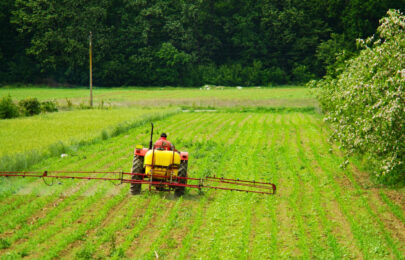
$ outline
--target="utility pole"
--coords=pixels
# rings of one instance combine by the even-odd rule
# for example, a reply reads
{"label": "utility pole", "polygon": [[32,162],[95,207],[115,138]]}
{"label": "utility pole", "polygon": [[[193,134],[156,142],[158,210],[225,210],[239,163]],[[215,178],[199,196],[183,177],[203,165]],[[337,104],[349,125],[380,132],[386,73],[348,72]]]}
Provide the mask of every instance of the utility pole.
{"label": "utility pole", "polygon": [[89,41],[89,66],[90,86],[90,107],[93,107],[93,95],[92,90],[93,86],[92,77],[92,33],[90,30]]}

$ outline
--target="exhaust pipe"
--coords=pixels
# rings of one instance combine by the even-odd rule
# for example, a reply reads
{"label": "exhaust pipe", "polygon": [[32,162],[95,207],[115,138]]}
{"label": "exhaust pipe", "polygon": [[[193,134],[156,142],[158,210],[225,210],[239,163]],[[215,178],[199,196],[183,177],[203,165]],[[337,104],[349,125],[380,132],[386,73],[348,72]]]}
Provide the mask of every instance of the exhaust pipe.
{"label": "exhaust pipe", "polygon": [[154,126],[152,122],[151,125],[151,134],[150,138],[149,149],[152,149],[153,143],[153,132]]}

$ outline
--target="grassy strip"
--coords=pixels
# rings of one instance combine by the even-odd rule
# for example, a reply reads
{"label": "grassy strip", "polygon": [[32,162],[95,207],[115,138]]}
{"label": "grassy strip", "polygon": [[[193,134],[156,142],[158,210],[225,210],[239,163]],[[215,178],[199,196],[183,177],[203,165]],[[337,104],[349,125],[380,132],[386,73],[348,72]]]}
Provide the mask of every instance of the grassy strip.
{"label": "grassy strip", "polygon": [[[121,165],[124,158],[123,158],[120,160],[115,160],[114,158],[119,157],[120,157],[127,152],[123,151],[123,152],[116,154],[113,159],[111,156],[105,156],[104,158],[111,161],[112,160],[116,162],[112,165],[108,167],[110,168],[107,170],[113,170],[118,168],[118,165]],[[76,214],[78,211],[74,209],[70,210],[75,213],[75,217],[74,219],[78,219],[79,215],[80,217],[82,213]],[[61,243],[58,248],[59,249],[54,249],[54,253],[63,250],[63,246]],[[45,230],[46,234],[51,236],[57,233],[53,232],[50,232]],[[123,188],[121,192],[126,196],[127,190],[126,188]],[[75,237],[69,237],[68,240],[69,241],[73,242],[75,241]],[[99,200],[102,197],[97,197],[97,199],[95,200],[91,200],[94,202],[93,203]],[[99,195],[105,195],[105,192]],[[67,221],[65,220],[65,222],[69,222]],[[121,151],[120,149],[117,150]],[[106,162],[101,162],[104,163]]]}
{"label": "grassy strip", "polygon": [[[97,184],[93,182],[88,183],[77,191],[71,196],[64,200],[58,206],[47,213],[46,217],[41,219],[36,223],[32,225],[27,225],[25,219],[35,213],[29,213],[36,209],[42,208],[42,205],[53,204],[55,200],[59,199],[59,196],[50,199],[50,201],[46,200],[44,201],[40,199],[39,204],[36,202],[35,207],[31,208],[31,210],[24,208],[21,209],[17,212],[17,217],[14,217],[16,214],[9,215],[11,220],[7,224],[14,226],[22,224],[21,228],[16,232],[14,236],[6,240],[6,242],[10,241],[8,244],[12,243],[17,240],[25,236],[26,233],[39,227],[51,221],[53,217],[57,215],[62,209],[68,205],[67,202],[71,201],[75,198],[80,194],[85,191],[90,187]],[[103,153],[96,153],[96,155],[92,161],[83,161],[88,164],[94,167],[93,161],[99,162],[95,165],[102,165],[106,163],[105,161],[111,160],[113,158],[110,156],[105,156],[112,152],[110,148]],[[72,186],[76,185],[80,185],[80,183],[84,183],[86,182],[68,181],[61,186],[56,186],[60,193]],[[122,152],[119,145],[116,150],[121,151],[114,157],[120,156],[126,151]],[[82,165],[81,163],[75,165],[75,169],[81,169]],[[104,160],[100,160],[99,158],[104,156]],[[25,196],[18,196],[21,198],[25,198]],[[89,150],[88,153],[92,153],[92,150]],[[110,167],[109,170],[114,169]],[[24,212],[22,214],[18,212]],[[112,167],[116,167],[115,165]]]}
{"label": "grassy strip", "polygon": [[[32,200],[36,199],[37,196],[35,195],[29,194],[31,195],[22,196],[16,195],[9,201],[4,202],[0,207],[0,215],[4,215],[5,214],[13,211],[18,209],[21,205],[28,204],[32,202]],[[35,192],[36,191],[32,192],[35,193]],[[2,233],[1,230],[0,233]]]}
{"label": "grassy strip", "polygon": [[[226,224],[221,224],[226,227],[219,240],[221,242],[219,247],[223,249],[217,254],[222,258],[226,258],[232,256],[239,259],[246,259],[249,255],[249,243],[255,223],[251,221],[259,208],[257,204],[254,210],[254,204],[260,200],[261,195],[242,193],[235,193],[229,201],[227,211],[228,215]],[[229,162],[226,168],[230,172],[226,175],[230,177],[238,178],[244,175],[243,179],[257,179],[263,176],[258,176],[255,161],[262,151],[259,150],[261,140],[255,134],[259,133],[261,128],[258,122],[263,120],[263,115],[257,116],[255,115],[249,123],[244,127],[245,129],[242,134],[245,138],[238,139],[238,144],[232,153],[234,157]],[[251,146],[247,151],[241,148]]]}
{"label": "grassy strip", "polygon": [[159,196],[153,196],[151,201],[149,204],[147,209],[145,213],[142,217],[134,226],[130,232],[125,238],[124,242],[120,244],[120,245],[117,249],[112,256],[113,259],[122,259],[134,240],[139,236],[143,229],[144,230],[151,220],[154,214],[158,209],[158,200]]}
{"label": "grassy strip", "polygon": [[311,106],[303,107],[266,107],[262,106],[254,107],[216,107],[210,106],[206,107],[186,106],[181,106],[181,109],[185,112],[198,112],[202,111],[207,112],[217,112],[240,113],[314,113],[317,111],[315,107]]}
{"label": "grassy strip", "polygon": [[179,212],[179,208],[183,201],[183,197],[182,197],[178,199],[177,200],[174,206],[171,210],[169,217],[166,220],[166,222],[160,231],[158,238],[150,245],[149,250],[146,254],[141,257],[143,259],[150,259],[154,258],[156,253],[157,253],[159,257],[163,257],[165,256],[165,252],[163,249],[159,248],[160,246],[166,238],[166,236],[171,230],[175,225],[178,220]]}
{"label": "grassy strip", "polygon": [[109,200],[105,203],[103,208],[98,211],[95,218],[90,220],[84,224],[80,225],[71,233],[65,234],[58,239],[56,245],[50,248],[46,253],[42,259],[54,259],[60,256],[59,253],[68,245],[76,241],[77,240],[85,238],[87,231],[92,229],[100,225],[103,220],[110,214],[110,210],[128,196],[128,191],[125,189],[121,189],[120,193]]}
{"label": "grassy strip", "polygon": [[[269,249],[268,255],[273,257],[274,259],[277,251],[277,246],[279,233],[279,229],[277,223],[275,204],[279,204],[277,194],[267,200],[266,207],[270,214],[272,222],[270,229],[271,245]],[[276,159],[282,154],[276,153],[275,144],[279,137],[279,131],[274,131],[278,134],[273,134],[271,142],[271,151],[268,155],[272,162],[269,170],[271,175],[273,176],[272,183],[277,185],[279,181],[280,175],[277,168],[277,164],[278,160]],[[275,120],[273,115],[273,118],[271,126],[273,126]]]}
{"label": "grassy strip", "polygon": [[11,244],[20,239],[24,237],[28,233],[39,228],[40,227],[48,223],[60,214],[69,204],[77,199],[89,188],[90,184],[84,186],[82,186],[79,191],[65,199],[45,215],[45,217],[41,218],[36,222],[32,224],[27,224],[23,223],[23,225],[15,232],[13,236],[8,239],[9,243]]}
{"label": "grassy strip", "polygon": [[382,199],[388,206],[391,210],[394,215],[404,223],[405,223],[405,217],[402,209],[388,198],[388,196],[382,191],[379,192],[380,196]]}
{"label": "grassy strip", "polygon": [[[237,258],[239,253],[243,253],[243,249],[240,248],[240,235],[243,235],[244,224],[239,225],[245,218],[245,214],[238,214],[248,195],[226,191],[212,191],[216,197],[213,203],[206,212],[206,224],[202,224],[203,228],[196,237],[199,239],[199,244],[193,248],[199,251],[196,252],[198,257],[209,258],[228,257],[233,254]],[[221,142],[227,140],[232,131],[228,125],[224,125],[218,132],[220,132],[217,138],[219,143],[211,141],[206,143],[202,149],[204,157],[208,159],[200,166],[203,173],[209,165],[208,171],[221,176],[225,176],[229,177],[237,175],[248,174],[249,171],[243,172],[246,167],[244,162],[250,156],[246,154],[246,149],[241,149],[243,144],[247,144],[252,137],[251,132],[253,128],[245,127],[239,130],[244,131],[246,138],[239,139],[237,143],[224,150]],[[249,237],[245,237],[242,243],[247,243]],[[222,118],[228,118],[226,114],[221,114]],[[232,232],[227,231],[232,228]],[[247,211],[246,214],[252,213]],[[236,242],[232,241],[236,238]]]}
{"label": "grassy strip", "polygon": [[[334,259],[341,259],[345,255],[347,255],[339,245],[336,238],[333,233],[333,223],[326,217],[325,207],[321,205],[321,199],[322,195],[319,189],[320,188],[319,177],[315,174],[312,166],[304,151],[301,139],[301,131],[297,129],[296,133],[297,137],[296,139],[298,150],[298,156],[303,164],[304,168],[309,171],[309,176],[311,185],[314,189],[313,196],[313,200],[316,211],[316,215],[319,216],[319,221],[323,227],[326,234],[326,241],[330,249]],[[315,255],[320,256],[323,254],[325,254],[321,248],[319,252],[315,252]],[[327,249],[326,254],[322,257],[328,258],[332,258]],[[321,237],[319,233],[317,237]]]}
{"label": "grassy strip", "polygon": [[[26,218],[27,219],[37,211],[41,209],[46,205],[51,203],[60,197],[64,190],[75,185],[80,185],[77,181],[68,180],[70,181],[65,181],[63,185],[56,187],[56,193],[60,195],[56,196],[43,196],[33,201],[29,204],[25,205],[17,210],[12,212],[14,214],[9,214],[5,217],[0,220],[0,233],[6,230],[10,229],[14,229],[16,226],[26,222]],[[99,166],[105,164],[105,160],[111,160],[111,157],[106,157],[102,160],[97,161]],[[80,168],[75,167],[73,171]],[[94,181],[92,184],[94,185]]]}
{"label": "grassy strip", "polygon": [[[38,200],[28,205],[28,209],[27,207],[19,209],[16,213],[16,211],[12,212],[17,214],[8,215],[6,219],[1,220],[6,221],[7,227],[3,227],[3,229],[7,229],[11,227],[14,227],[20,224],[24,224],[26,219],[32,215],[36,209],[39,209],[48,204],[52,203],[55,199],[48,196],[46,197],[42,197]],[[58,186],[58,190],[65,190],[69,187],[78,183],[76,182],[68,181],[68,185]],[[104,163],[102,159],[101,162],[98,158],[102,157],[103,153],[96,153],[97,157],[93,160],[97,160],[99,165]],[[13,238],[12,241],[21,237],[25,232],[21,231],[18,236]],[[107,150],[103,150],[105,155],[111,152],[111,148]],[[20,200],[24,200],[25,196],[19,196]],[[104,158],[111,161],[111,156]],[[80,164],[79,164],[75,168],[80,170]],[[83,159],[83,162],[89,163],[89,162]],[[42,221],[41,223],[46,223]]]}
{"label": "grassy strip", "polygon": [[69,213],[61,218],[57,219],[55,224],[47,227],[47,228],[35,234],[36,238],[30,237],[26,244],[21,244],[16,247],[10,252],[4,255],[3,259],[5,258],[21,256],[22,257],[27,256],[33,252],[37,252],[38,245],[46,241],[53,236],[65,228],[71,225],[79,219],[86,211],[90,206],[101,198],[104,194],[105,190],[101,190],[92,196],[90,196],[84,200],[78,205],[72,209]]}
{"label": "grassy strip", "polygon": [[[380,229],[380,231],[383,235],[387,243],[391,249],[397,259],[401,259],[403,256],[399,249],[397,244],[393,239],[390,234],[385,228],[384,224],[375,212],[371,208],[366,197],[365,196],[361,196],[361,200],[364,206],[369,214],[374,220],[378,225]],[[361,194],[361,188],[359,184],[357,183],[352,175],[352,172],[346,171],[345,173],[346,175],[350,180],[353,184],[358,194]]]}
{"label": "grassy strip", "polygon": [[[327,173],[329,182],[333,190],[335,198],[339,205],[340,209],[350,224],[351,230],[365,259],[369,259],[373,257],[386,257],[388,252],[384,249],[384,245],[382,245],[379,237],[375,233],[375,223],[370,223],[368,216],[360,216],[365,213],[357,211],[354,217],[349,211],[354,208],[353,201],[348,206],[347,201],[352,198],[346,189],[343,193],[341,187],[337,183],[333,174],[340,164],[337,157],[333,156],[328,158],[329,159],[326,163],[323,156],[318,153],[319,147],[317,147],[312,143],[310,143],[311,151],[322,170]],[[363,202],[361,205],[356,205],[359,209],[364,208]]]}
{"label": "grassy strip", "polygon": [[[240,194],[242,198],[241,201],[245,200],[243,208],[245,208],[246,213],[241,216],[237,213],[234,215],[241,217],[241,224],[243,227],[241,231],[241,239],[235,241],[235,251],[237,251],[236,255],[241,259],[247,259],[254,254],[255,249],[252,245],[255,238],[256,234],[263,231],[257,229],[258,225],[257,216],[259,211],[263,208],[262,201],[267,199],[266,195],[252,194],[247,195],[245,194]],[[251,139],[246,139],[247,143],[241,145],[252,145],[252,149],[247,155],[245,165],[247,169],[246,178],[252,180],[257,180],[267,176],[261,171],[261,167],[263,158],[263,141],[254,134],[262,134],[267,122],[263,120],[265,116],[261,114],[260,117],[256,118],[251,129],[253,131],[250,135]]]}
{"label": "grassy strip", "polygon": [[1,203],[11,195],[16,193],[17,192],[19,188],[32,181],[32,179],[28,178],[17,178],[19,179],[12,178],[0,177],[0,203]]}
{"label": "grassy strip", "polygon": [[205,245],[205,249],[200,253],[203,253],[202,258],[213,259],[217,258],[223,249],[220,245],[221,243],[221,239],[225,230],[225,226],[220,222],[227,221],[227,217],[229,217],[227,210],[229,208],[232,194],[229,192],[224,193],[222,192],[216,195],[221,197],[221,199],[216,199],[213,206],[211,214],[207,214],[207,216],[211,217],[212,221],[210,222],[210,226],[208,230],[208,234],[213,234],[213,238],[209,238],[204,236],[201,237],[203,241],[207,239],[207,244]]}
{"label": "grassy strip", "polygon": [[[77,170],[83,170],[86,164],[91,166],[91,169],[95,169],[94,161],[97,161],[98,165],[103,162],[100,158],[108,154],[110,155],[115,153],[115,150],[109,149],[101,149],[101,153],[99,148],[89,147],[94,149],[86,150],[86,155],[82,153],[77,157],[72,156],[68,158],[62,160],[58,159],[51,162],[48,160],[46,160],[46,164],[42,165],[38,164],[33,170],[44,171],[42,170],[49,169],[68,170],[72,171]],[[0,187],[10,187],[7,192],[3,192],[0,197],[0,202],[5,203],[4,210],[11,206],[17,209],[23,204],[29,202],[29,200],[25,199],[29,196],[10,196],[28,184],[32,185],[32,183],[38,184],[39,186],[36,190],[46,190],[46,186],[41,182],[43,181],[33,178],[3,178],[3,180],[7,180],[7,183],[3,183]],[[75,164],[73,168],[70,167],[66,168],[65,166],[73,163]],[[85,158],[85,160],[81,160],[77,163],[78,157]],[[65,183],[78,183],[78,181],[73,182],[65,181]],[[63,186],[65,190],[70,186]],[[90,156],[85,157],[88,153]],[[25,182],[21,182],[22,179]],[[34,192],[30,192],[35,194]],[[0,210],[4,208],[2,207]]]}
{"label": "grassy strip", "polygon": [[[191,250],[193,252],[197,250],[194,254],[200,255],[200,257],[208,257],[208,252],[212,256],[221,252],[220,245],[222,241],[223,235],[221,228],[225,229],[224,225],[220,225],[224,218],[226,220],[226,215],[219,216],[222,214],[226,214],[232,193],[224,191],[207,191],[207,195],[211,194],[215,194],[215,199],[208,209],[204,211],[204,216],[201,220],[201,225],[197,226],[193,225],[193,236],[188,236],[185,240],[185,244],[189,239],[195,242],[188,246],[189,252],[182,250],[181,255],[184,257],[188,258]],[[227,165],[222,162],[230,162],[233,157],[236,146],[232,146],[228,149],[224,150],[220,142],[224,138],[221,136],[229,135],[229,129],[225,126],[220,129],[215,129],[219,134],[219,136],[215,138],[219,141],[218,143],[210,140],[204,142],[194,143],[191,154],[195,155],[196,160],[196,164],[193,170],[193,176],[199,177],[216,174],[222,176],[230,173]],[[219,120],[227,118],[224,114],[221,114]],[[188,135],[196,135],[195,131],[191,131]],[[216,124],[207,125],[209,130]],[[213,223],[208,225],[204,223]]]}
{"label": "grassy strip", "polygon": [[[360,185],[356,181],[351,171],[346,170],[342,172],[350,181],[353,185],[355,190],[354,191],[355,195],[359,196],[360,202],[360,207],[366,210],[366,211],[371,218],[375,226],[376,222],[378,225],[380,234],[382,234],[387,244],[391,249],[393,254],[399,259],[403,256],[398,248],[398,244],[394,242],[394,241],[389,232],[386,230],[383,222],[373,210],[370,206],[366,196],[362,195],[363,191]],[[335,165],[335,169],[339,169],[336,167],[341,164],[342,158],[338,157],[335,154],[331,154],[332,161]],[[376,227],[370,229],[376,231]],[[324,150],[326,149],[324,146]],[[378,212],[381,213],[383,212]]]}
{"label": "grassy strip", "polygon": [[[294,142],[285,137],[283,146],[286,147],[286,156],[282,158],[286,167],[286,172],[292,179],[292,185],[293,191],[288,200],[291,209],[292,209],[298,230],[297,229],[298,237],[298,248],[299,248],[303,258],[308,259],[310,258],[310,242],[308,241],[308,237],[306,233],[303,213],[305,208],[304,205],[305,201],[304,197],[306,196],[305,191],[303,187],[302,182],[297,174],[297,167],[293,164],[297,159],[297,155],[293,153],[295,150],[291,148],[292,144],[288,141]],[[280,123],[283,129],[288,129],[284,121]]]}
{"label": "grassy strip", "polygon": [[[24,224],[27,219],[38,210],[46,205],[51,204],[55,201],[55,197],[51,196],[45,196],[33,201],[29,204],[18,208],[18,211],[13,211],[13,214],[9,215],[8,214],[6,218],[2,218],[1,221],[2,225],[0,225],[0,232],[16,227],[17,225]],[[72,182],[67,182],[63,185],[58,187],[58,190],[62,191],[76,184],[77,186],[77,182],[70,181]],[[22,203],[26,202],[26,196],[20,196],[18,200],[13,204],[21,206]],[[111,150],[101,150],[106,152],[104,154],[111,153]],[[102,164],[104,160],[98,160],[98,165]],[[95,157],[101,157],[102,153],[95,153],[98,155]],[[106,160],[110,160],[112,157],[105,157]],[[79,165],[77,165],[76,169],[81,169]],[[3,194],[8,196],[11,194],[9,193]],[[14,189],[15,192],[18,189]]]}
{"label": "grassy strip", "polygon": [[[270,259],[271,257],[275,257],[277,244],[278,228],[278,224],[276,220],[275,207],[277,196],[256,195],[251,197],[255,204],[253,209],[255,213],[253,221],[253,227],[250,236],[250,245],[246,251],[251,259]],[[275,152],[274,146],[279,137],[279,131],[275,131],[274,125],[275,115],[264,116],[263,114],[260,120],[263,120],[263,125],[257,130],[260,132],[271,132],[272,136],[270,140],[261,140],[258,138],[255,140],[260,141],[255,147],[254,156],[255,160],[250,160],[248,165],[250,169],[254,169],[255,173],[256,174],[250,178],[256,180],[262,178],[262,177],[271,178],[271,182],[276,183],[278,182],[278,175],[275,169],[275,163],[279,154]]]}
{"label": "grassy strip", "polygon": [[2,233],[6,231],[7,230],[16,228],[19,225],[25,222],[32,215],[38,210],[42,208],[46,205],[55,200],[56,199],[52,196],[44,196],[37,200],[35,200],[21,208],[20,207],[18,211],[12,211],[13,214],[8,215],[4,218],[1,219],[0,228],[0,233]]}
{"label": "grassy strip", "polygon": [[16,171],[28,169],[31,166],[47,158],[59,156],[64,153],[71,153],[76,151],[80,148],[103,141],[129,131],[131,129],[144,125],[148,123],[166,118],[178,113],[180,110],[170,110],[167,112],[145,116],[144,118],[131,122],[127,122],[119,124],[114,127],[107,129],[103,129],[98,137],[88,140],[74,141],[70,144],[66,144],[62,142],[58,142],[51,145],[43,152],[33,151],[18,154],[11,156],[4,156],[0,158],[0,171]]}
{"label": "grassy strip", "polygon": [[[220,141],[221,137],[224,133],[224,129],[232,130],[225,126],[231,119],[223,120],[224,114],[217,114],[213,117],[208,114],[208,116],[212,119],[205,123],[205,127],[209,127],[211,125],[218,125],[222,121],[222,127],[213,132],[206,132],[208,138],[206,142],[197,143],[190,141],[184,140],[183,144],[188,146],[190,154],[194,154],[192,156],[199,159],[193,162],[193,176],[203,176],[208,175],[219,170],[224,153],[216,153],[221,150],[220,148],[220,144],[210,140],[213,139]],[[194,219],[189,231],[182,241],[182,246],[179,253],[176,257],[183,259],[188,258],[190,253],[190,249],[196,237],[199,237],[199,231],[203,222],[206,210],[205,211],[205,206],[207,203],[207,196],[203,196],[200,201],[200,204],[198,208]],[[189,134],[194,136],[194,131],[199,132],[194,129]],[[182,131],[188,132],[188,130],[186,129]],[[219,123],[215,122],[220,121]]]}
{"label": "grassy strip", "polygon": [[[129,229],[133,220],[135,212],[146,206],[138,200],[142,199],[142,202],[144,202],[144,196],[136,196],[124,207],[118,212],[114,213],[118,215],[115,217],[113,222],[104,227],[100,227],[96,232],[95,237],[90,238],[86,238],[86,242],[79,248],[71,252],[76,258],[83,259],[97,258],[99,250],[102,244],[108,243],[111,245],[110,252],[109,256],[116,254],[116,233],[121,230],[125,229]],[[120,219],[120,213],[121,213],[125,216]],[[125,211],[124,213],[120,211]]]}
{"label": "grassy strip", "polygon": [[204,206],[207,202],[207,200],[205,196],[201,198],[199,207],[196,215],[194,218],[194,222],[191,228],[187,233],[187,234],[183,240],[182,243],[179,254],[176,258],[181,259],[187,259],[189,258],[190,248],[193,242],[194,242],[193,239],[196,235],[201,226],[204,214]]}

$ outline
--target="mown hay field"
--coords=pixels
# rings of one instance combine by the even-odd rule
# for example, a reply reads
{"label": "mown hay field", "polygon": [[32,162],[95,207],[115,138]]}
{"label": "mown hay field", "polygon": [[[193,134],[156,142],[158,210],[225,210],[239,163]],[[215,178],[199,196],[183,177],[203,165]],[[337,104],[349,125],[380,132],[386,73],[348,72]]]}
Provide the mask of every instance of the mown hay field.
{"label": "mown hay field", "polygon": [[[177,198],[167,193],[148,192],[146,186],[140,196],[130,196],[128,185],[94,181],[59,180],[49,187],[42,180],[2,178],[0,186],[0,253],[2,258],[54,259],[105,258],[154,259],[206,259],[211,258],[222,259],[315,258],[328,259],[332,258],[399,259],[405,257],[405,189],[393,189],[372,183],[355,159],[345,168],[339,168],[345,159],[336,144],[328,143],[328,126],[323,123],[321,116],[314,111],[293,112],[289,111],[226,112],[218,110],[217,112],[182,112],[154,121],[157,132],[166,132],[178,149],[190,152],[189,176],[198,177],[212,175],[252,180],[264,180],[276,183],[278,190],[275,196],[211,190],[188,190],[185,196]],[[149,136],[149,124],[145,123],[124,131],[117,136],[87,144],[73,151],[65,158],[51,157],[32,166],[27,170],[106,171],[128,171],[131,167],[134,146],[139,143],[147,147]]]}

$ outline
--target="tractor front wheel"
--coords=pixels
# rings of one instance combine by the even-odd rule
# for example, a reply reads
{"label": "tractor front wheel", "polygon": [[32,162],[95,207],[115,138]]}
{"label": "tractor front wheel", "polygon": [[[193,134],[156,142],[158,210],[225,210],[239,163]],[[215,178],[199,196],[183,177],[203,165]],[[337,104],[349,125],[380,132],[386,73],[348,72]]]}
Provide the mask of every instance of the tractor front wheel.
{"label": "tractor front wheel", "polygon": [[[133,161],[133,165],[131,171],[131,173],[144,173],[143,163],[145,158],[137,155],[135,155]],[[131,183],[131,194],[134,195],[140,194],[142,184],[140,183]],[[137,175],[132,175],[132,180],[143,180],[143,176]]]}
{"label": "tractor front wheel", "polygon": [[[178,175],[180,177],[187,177],[187,175],[188,161],[184,160],[183,162],[182,160],[179,168]],[[175,196],[178,197],[183,196],[185,192],[185,187],[181,186],[177,186],[176,188],[175,186]],[[181,184],[187,184],[187,179],[180,179],[177,181]]]}

